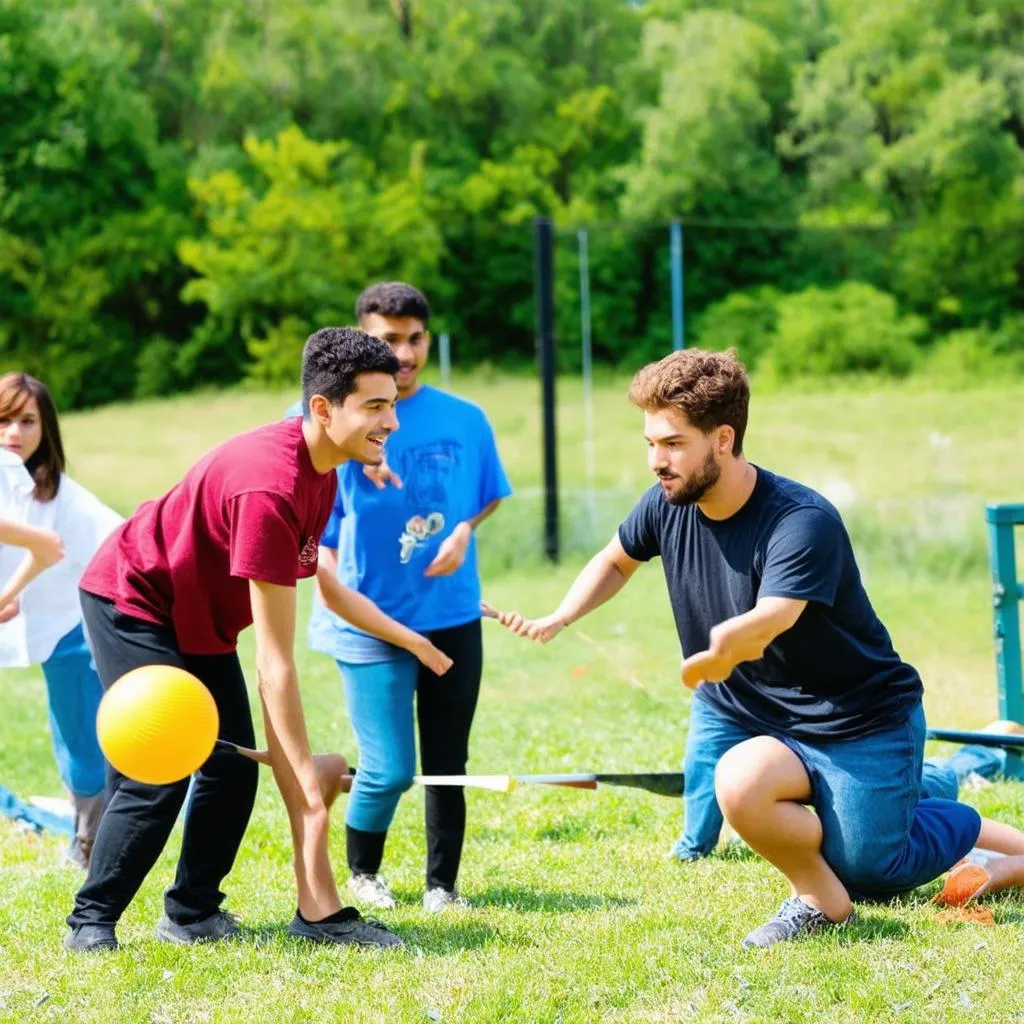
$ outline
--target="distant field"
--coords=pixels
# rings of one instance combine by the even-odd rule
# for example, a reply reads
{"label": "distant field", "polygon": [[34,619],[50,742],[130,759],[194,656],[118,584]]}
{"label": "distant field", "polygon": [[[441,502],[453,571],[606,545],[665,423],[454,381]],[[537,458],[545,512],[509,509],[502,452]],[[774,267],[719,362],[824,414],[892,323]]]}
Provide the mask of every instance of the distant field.
{"label": "distant field", "polygon": [[[57,840],[28,837],[1,823],[0,1020],[139,1021],[541,1021],[547,1022],[792,1021],[1024,1021],[1019,965],[1024,954],[1024,898],[993,900],[996,929],[939,923],[924,891],[893,906],[865,908],[864,923],[839,940],[813,941],[757,958],[737,944],[785,895],[776,874],[755,858],[735,856],[682,867],[663,856],[681,826],[677,801],[632,794],[522,790],[510,796],[473,792],[462,887],[478,909],[439,921],[422,914],[422,795],[414,790],[402,803],[384,866],[403,902],[389,919],[415,949],[397,956],[310,950],[280,934],[294,908],[286,820],[269,776],[264,776],[253,824],[227,888],[229,904],[253,930],[252,940],[230,949],[170,950],[150,938],[173,866],[176,837],[119,930],[126,947],[117,957],[72,962],[58,951],[63,919],[79,876],[60,864]],[[755,392],[747,450],[754,461],[822,488],[843,508],[858,548],[871,594],[901,653],[924,674],[932,723],[973,727],[996,716],[983,508],[987,501],[1024,500],[1019,421],[1024,383],[997,389],[959,393],[848,388],[825,393]],[[546,649],[530,647],[487,627],[487,671],[473,742],[472,769],[479,772],[677,768],[690,701],[677,682],[679,657],[659,568],[652,565],[582,627],[601,649],[568,634]],[[538,385],[534,380],[481,373],[455,379],[455,388],[486,407],[518,495],[482,531],[486,592],[491,602],[536,614],[551,609],[590,550],[604,539],[649,481],[639,415],[624,402],[625,378],[603,381],[596,394],[596,497],[588,507],[583,467],[581,392],[577,381],[559,382],[560,467],[567,555],[555,570],[540,562]],[[226,393],[115,407],[65,418],[73,475],[123,512],[168,487],[199,454],[233,432],[279,417],[293,394]],[[4,715],[0,727],[0,781],[22,794],[59,792],[46,729],[42,683],[34,672],[4,673]],[[354,752],[335,667],[301,648],[299,666],[314,747]],[[1024,786],[1002,782],[967,798],[1024,828]],[[337,828],[332,854],[341,878],[345,840]],[[627,685],[626,671],[642,680],[649,694]]]}

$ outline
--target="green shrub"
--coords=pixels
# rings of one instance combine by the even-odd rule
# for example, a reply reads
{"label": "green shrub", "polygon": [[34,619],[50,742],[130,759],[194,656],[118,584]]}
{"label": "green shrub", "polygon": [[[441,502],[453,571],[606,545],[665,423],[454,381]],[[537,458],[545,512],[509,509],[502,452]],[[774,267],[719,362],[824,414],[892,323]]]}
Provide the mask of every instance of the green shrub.
{"label": "green shrub", "polygon": [[296,317],[286,317],[283,321],[269,328],[263,337],[249,339],[247,346],[251,361],[248,368],[247,379],[251,383],[273,387],[295,384],[298,379],[303,347],[306,339],[312,331],[306,322]]}
{"label": "green shrub", "polygon": [[156,397],[170,394],[180,388],[181,380],[176,370],[176,357],[180,346],[165,337],[157,336],[144,345],[137,355],[135,363],[135,397],[140,398]]}
{"label": "green shrub", "polygon": [[942,338],[931,351],[921,369],[922,375],[942,384],[968,384],[974,381],[993,380],[1024,373],[1024,316],[1018,314],[1007,318],[996,330],[982,327],[951,332]]}
{"label": "green shrub", "polygon": [[823,376],[863,373],[879,373],[899,377],[907,375],[919,359],[918,341],[925,332],[925,320],[915,315],[901,316],[894,297],[862,282],[847,282],[833,289],[809,288],[801,292],[782,296],[778,302],[778,327],[765,361],[770,372],[778,377]]}
{"label": "green shrub", "polygon": [[777,330],[779,292],[769,285],[748,291],[734,292],[723,300],[709,307],[698,319],[694,332],[693,345],[712,350],[735,348],[748,368],[754,369],[765,352],[772,346]]}

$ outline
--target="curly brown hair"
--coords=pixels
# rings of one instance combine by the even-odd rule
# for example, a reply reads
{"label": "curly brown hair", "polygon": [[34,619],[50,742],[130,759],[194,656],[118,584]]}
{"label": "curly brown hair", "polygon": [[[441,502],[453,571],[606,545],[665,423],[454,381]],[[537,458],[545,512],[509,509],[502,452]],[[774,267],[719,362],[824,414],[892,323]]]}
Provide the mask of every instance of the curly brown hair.
{"label": "curly brown hair", "polygon": [[750,390],[745,368],[737,358],[735,350],[715,352],[693,348],[675,352],[654,363],[647,364],[635,374],[628,393],[629,401],[644,411],[674,408],[684,413],[691,424],[706,434],[718,426],[729,425],[734,430],[733,455],[741,454],[747,422]]}

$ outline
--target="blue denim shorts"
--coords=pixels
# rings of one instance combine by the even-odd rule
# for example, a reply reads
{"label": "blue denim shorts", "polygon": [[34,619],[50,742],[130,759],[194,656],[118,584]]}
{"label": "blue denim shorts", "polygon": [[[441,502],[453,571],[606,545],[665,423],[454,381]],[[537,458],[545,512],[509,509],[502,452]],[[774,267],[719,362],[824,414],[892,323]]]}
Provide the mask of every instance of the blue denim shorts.
{"label": "blue denim shorts", "polygon": [[885,899],[913,889],[938,877],[971,850],[980,834],[981,818],[975,809],[951,800],[921,797],[921,776],[926,731],[924,711],[919,704],[906,723],[862,738],[813,743],[784,736],[776,737],[799,757],[809,776],[812,792],[810,803],[822,821],[822,855],[845,886],[858,899]]}

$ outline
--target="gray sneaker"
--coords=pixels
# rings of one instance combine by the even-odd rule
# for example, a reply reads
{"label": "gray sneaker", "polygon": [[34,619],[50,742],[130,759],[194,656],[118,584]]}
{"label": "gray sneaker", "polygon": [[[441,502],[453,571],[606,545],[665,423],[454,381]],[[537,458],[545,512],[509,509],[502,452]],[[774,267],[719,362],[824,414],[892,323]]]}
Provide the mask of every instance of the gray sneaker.
{"label": "gray sneaker", "polygon": [[65,935],[63,939],[63,947],[67,950],[75,952],[90,952],[115,951],[119,948],[115,933],[114,925],[80,925],[71,928]]}
{"label": "gray sneaker", "polygon": [[157,924],[155,933],[158,940],[185,945],[206,942],[213,942],[237,938],[241,932],[235,916],[223,911],[218,911],[203,920],[188,924],[179,924],[172,921],[165,913]]}
{"label": "gray sneaker", "polygon": [[442,912],[449,909],[461,910],[470,909],[472,905],[454,890],[449,890],[442,887],[435,887],[425,893],[423,899],[423,908],[426,912],[433,913]]}
{"label": "gray sneaker", "polygon": [[364,919],[354,907],[344,909],[331,920],[316,922],[307,922],[297,912],[287,930],[290,936],[314,942],[381,948],[404,947],[404,942],[400,937],[387,929],[382,923],[373,919]]}
{"label": "gray sneaker", "polygon": [[819,910],[809,905],[798,897],[791,897],[783,902],[775,917],[770,921],[760,926],[747,935],[742,942],[743,948],[767,948],[779,942],[792,940],[802,935],[808,935],[826,929],[842,928],[856,921],[855,911],[851,910],[850,914],[841,922],[834,922]]}

